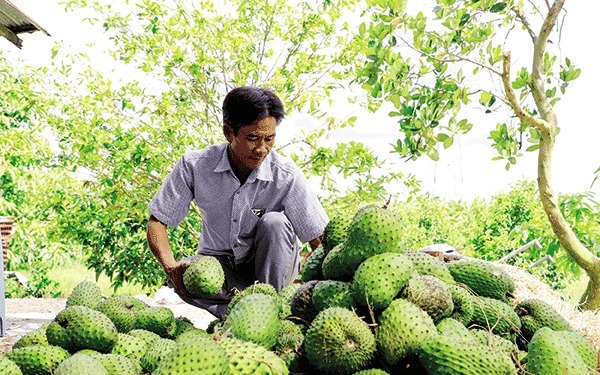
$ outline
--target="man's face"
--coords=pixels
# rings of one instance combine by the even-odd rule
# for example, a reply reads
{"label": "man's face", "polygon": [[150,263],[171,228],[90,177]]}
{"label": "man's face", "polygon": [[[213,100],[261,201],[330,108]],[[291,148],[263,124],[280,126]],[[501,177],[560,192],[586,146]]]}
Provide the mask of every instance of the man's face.
{"label": "man's face", "polygon": [[229,126],[225,125],[224,129],[227,140],[230,144],[229,148],[231,160],[236,171],[245,174],[259,167],[271,150],[275,142],[276,128],[276,121],[274,117],[268,117],[251,124],[240,128],[237,135],[234,135],[232,130]]}

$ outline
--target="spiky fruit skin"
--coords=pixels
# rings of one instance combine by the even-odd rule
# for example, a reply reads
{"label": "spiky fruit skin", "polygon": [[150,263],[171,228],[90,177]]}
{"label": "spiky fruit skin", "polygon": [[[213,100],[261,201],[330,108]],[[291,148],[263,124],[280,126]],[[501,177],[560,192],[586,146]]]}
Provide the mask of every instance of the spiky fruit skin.
{"label": "spiky fruit skin", "polygon": [[173,339],[176,343],[182,342],[191,338],[194,338],[200,336],[208,338],[212,337],[212,335],[203,330],[199,329],[192,329],[194,330],[189,330],[181,334]]}
{"label": "spiky fruit skin", "polygon": [[340,250],[341,263],[344,267],[345,274],[351,277],[360,264],[366,259],[374,255],[384,253],[401,253],[405,250],[400,244],[401,235],[403,228],[402,220],[398,214],[392,210],[373,205],[369,205],[360,209],[353,218],[348,230],[348,236],[342,246],[344,248]]}
{"label": "spiky fruit skin", "polygon": [[301,280],[305,282],[312,280],[323,280],[322,265],[325,258],[327,254],[323,245],[319,245],[308,257],[306,261],[302,267],[301,276]]}
{"label": "spiky fruit skin", "polygon": [[228,360],[226,351],[213,340],[208,338],[201,337],[197,337],[176,345],[159,363],[153,375],[182,375],[196,373],[202,373],[219,375],[228,373]]}
{"label": "spiky fruit skin", "polygon": [[246,341],[228,337],[220,339],[219,344],[225,351],[228,358],[228,372],[224,372],[230,375],[252,375],[256,374],[271,375],[288,375],[289,373],[286,363],[273,352],[268,350],[262,346]]}
{"label": "spiky fruit skin", "polygon": [[330,307],[343,307],[349,309],[356,307],[350,282],[337,281],[333,280],[320,280],[315,286],[312,293],[312,300],[314,308],[319,312]]}
{"label": "spiky fruit skin", "polygon": [[573,329],[569,323],[548,303],[542,300],[533,298],[521,301],[515,308],[516,313],[520,317],[522,324],[522,334],[526,341],[530,341],[536,331],[543,327],[548,327],[555,331],[572,331]]}
{"label": "spiky fruit skin", "polygon": [[103,313],[111,319],[119,332],[126,333],[134,329],[139,305],[136,302],[136,298],[132,296],[122,295],[115,295],[117,296],[110,297],[98,303],[95,309]]}
{"label": "spiky fruit skin", "polygon": [[451,315],[454,309],[452,294],[447,284],[433,276],[427,275],[421,276],[412,276],[403,292],[403,297],[412,302],[429,314],[435,322]]}
{"label": "spiky fruit skin", "polygon": [[317,279],[301,284],[292,297],[291,308],[291,314],[289,319],[297,323],[300,323],[308,326],[316,316],[318,312],[316,310],[312,302],[312,295],[314,287],[319,282]]}
{"label": "spiky fruit skin", "polygon": [[77,284],[67,299],[66,303],[66,307],[77,306],[85,306],[94,309],[103,299],[100,287],[92,281],[84,280]]}
{"label": "spiky fruit skin", "polygon": [[292,299],[294,294],[301,284],[297,283],[293,283],[284,287],[279,291],[278,295],[278,299],[282,309],[280,316],[283,320],[291,315],[291,305]]}
{"label": "spiky fruit skin", "polygon": [[288,320],[282,320],[280,323],[280,328],[278,333],[276,342],[273,348],[274,351],[278,353],[293,351],[298,351],[302,345],[304,340],[304,335],[300,326]]}
{"label": "spiky fruit skin", "polygon": [[70,353],[66,350],[60,347],[51,345],[43,345],[41,346],[29,346],[12,350],[7,353],[5,357],[17,365],[24,374],[31,375],[52,375],[60,363],[70,357]]}
{"label": "spiky fruit skin", "polygon": [[375,337],[366,323],[353,312],[347,309],[338,307],[333,307],[324,310],[317,315],[305,335],[304,346],[306,356],[311,365],[323,373],[332,374],[338,373],[347,374],[360,370],[369,364],[376,351]]}
{"label": "spiky fruit skin", "polygon": [[6,357],[2,356],[0,356],[0,375],[23,375],[22,371],[21,370],[18,365]]}
{"label": "spiky fruit skin", "polygon": [[231,311],[240,300],[248,295],[256,293],[260,293],[276,297],[278,296],[278,292],[273,285],[266,283],[255,283],[242,290],[237,292],[231,300],[228,305],[228,311]]}
{"label": "spiky fruit skin", "polygon": [[600,355],[595,348],[581,333],[574,331],[555,331],[560,340],[568,343],[573,346],[584,362],[590,369],[596,369],[599,367]]}
{"label": "spiky fruit skin", "polygon": [[436,323],[436,329],[440,336],[449,337],[454,341],[461,344],[475,344],[479,342],[476,340],[466,326],[457,320],[449,317],[442,319]]}
{"label": "spiky fruit skin", "polygon": [[177,345],[177,344],[174,340],[161,338],[152,343],[148,348],[144,354],[140,359],[140,363],[142,370],[148,373],[152,373],[155,371],[162,359],[166,357]]}
{"label": "spiky fruit skin", "polygon": [[507,302],[515,289],[515,285],[513,280],[507,272],[490,262],[478,259],[464,259],[454,262],[448,263],[447,267],[456,282],[463,284],[475,294],[479,296],[496,299]]}
{"label": "spiky fruit skin", "polygon": [[448,284],[448,287],[452,295],[452,299],[454,307],[450,317],[459,321],[464,325],[467,325],[471,320],[473,315],[474,307],[473,295],[469,291],[464,288],[457,285],[452,284]]}
{"label": "spiky fruit skin", "polygon": [[107,353],[109,354],[101,354],[94,357],[97,360],[103,365],[110,375],[139,375],[141,371],[141,366],[134,360],[130,358],[120,355]]}
{"label": "spiky fruit skin", "polygon": [[514,358],[518,357],[519,350],[516,344],[501,336],[494,334],[490,331],[477,329],[471,329],[470,332],[472,337],[480,344],[497,351],[503,352]]}
{"label": "spiky fruit skin", "polygon": [[225,330],[229,330],[236,338],[252,342],[270,349],[275,345],[280,326],[280,307],[277,298],[272,296],[260,293],[253,293],[241,299],[228,314],[223,326]]}
{"label": "spiky fruit skin", "polygon": [[447,337],[440,336],[424,341],[418,351],[419,360],[429,375],[461,374],[462,375],[516,375],[517,371],[509,356],[505,353],[494,351],[482,345],[457,345],[457,342]]}
{"label": "spiky fruit skin", "polygon": [[134,329],[130,331],[129,330],[128,334],[142,339],[149,345],[154,341],[162,337],[159,336],[159,335],[153,332],[143,329]]}
{"label": "spiky fruit skin", "polygon": [[192,330],[196,330],[196,328],[191,320],[190,321],[187,317],[181,316],[180,316],[176,318],[176,331],[174,335],[174,339],[175,338],[188,331]]}
{"label": "spiky fruit skin", "polygon": [[355,373],[353,374],[356,375],[389,375],[389,373],[379,369],[365,369],[367,370],[362,370]]}
{"label": "spiky fruit skin", "polygon": [[363,261],[356,271],[352,283],[352,287],[354,294],[354,299],[359,306],[367,306],[376,311],[386,308],[408,282],[414,272],[414,268],[411,261],[402,254],[392,253],[384,253],[372,256]]}
{"label": "spiky fruit skin", "polygon": [[105,367],[96,359],[90,356],[82,354],[75,354],[62,362],[58,365],[53,375],[79,375],[83,374],[90,375],[109,375],[109,374]]}
{"label": "spiky fruit skin", "polygon": [[384,360],[390,365],[395,365],[416,354],[417,350],[425,340],[429,339],[438,335],[436,327],[431,317],[423,310],[411,302],[400,298],[392,301],[388,307],[380,314],[378,321],[378,325],[377,346]]}
{"label": "spiky fruit skin", "polygon": [[330,220],[326,226],[324,230],[322,242],[325,255],[332,249],[336,246],[344,242],[348,235],[348,230],[353,219],[353,215],[348,210],[348,213],[344,213],[337,215]]}
{"label": "spiky fruit skin", "polygon": [[343,243],[336,246],[324,257],[321,268],[322,274],[322,278],[328,280],[336,280],[345,281],[350,280],[352,274],[347,268],[345,264],[343,263],[342,252],[344,249],[344,245]]}
{"label": "spiky fruit skin", "polygon": [[119,333],[117,339],[110,352],[112,354],[116,354],[125,356],[130,358],[138,362],[145,353],[148,347],[148,345],[144,339],[127,334],[123,333]]}
{"label": "spiky fruit skin", "polygon": [[46,329],[46,334],[49,344],[59,346],[71,352],[75,352],[84,349],[90,349],[105,353],[109,352],[117,339],[118,332],[114,324],[107,316],[96,310],[83,306],[77,305],[75,306],[67,307],[58,313]]}
{"label": "spiky fruit skin", "polygon": [[499,300],[491,298],[474,296],[474,309],[471,323],[478,326],[483,329],[489,330],[495,334],[504,335],[519,331],[521,327],[521,320],[510,305]]}
{"label": "spiky fruit skin", "polygon": [[554,331],[547,327],[541,327],[534,335],[528,346],[527,365],[527,370],[528,374],[537,375],[559,374],[580,375],[590,375],[590,370],[575,348],[568,342],[564,340]]}
{"label": "spiky fruit skin", "polygon": [[135,327],[138,329],[143,329],[157,334],[163,338],[170,338],[174,337],[177,327],[176,319],[172,310],[163,306],[152,306],[138,312]]}
{"label": "spiky fruit skin", "polygon": [[192,260],[183,275],[183,282],[186,289],[192,296],[199,298],[209,298],[214,296],[220,292],[225,282],[225,277],[223,269],[220,263],[215,257],[209,256],[201,256]]}
{"label": "spiky fruit skin", "polygon": [[50,322],[46,322],[36,329],[21,336],[13,345],[13,349],[29,346],[40,345],[49,345],[46,335],[46,330]]}
{"label": "spiky fruit skin", "polygon": [[403,254],[412,262],[415,269],[420,275],[427,275],[434,276],[443,281],[449,284],[453,284],[454,280],[445,263],[441,261],[436,257],[420,251],[410,250],[406,250]]}

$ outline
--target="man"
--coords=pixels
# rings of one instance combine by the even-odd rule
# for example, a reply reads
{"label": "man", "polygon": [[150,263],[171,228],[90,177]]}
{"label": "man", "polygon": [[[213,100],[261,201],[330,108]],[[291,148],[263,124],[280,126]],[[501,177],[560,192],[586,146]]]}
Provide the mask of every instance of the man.
{"label": "man", "polygon": [[[278,97],[269,90],[253,87],[238,87],[229,92],[223,102],[223,131],[227,142],[185,154],[176,164],[148,206],[151,214],[147,227],[147,238],[149,247],[169,278],[169,283],[184,301],[207,310],[219,318],[227,313],[227,305],[235,289],[241,290],[257,281],[271,284],[278,290],[293,282],[299,271],[300,264],[298,239],[302,242],[309,242],[313,250],[319,245],[328,217],[300,170],[293,162],[273,151],[277,127],[285,115],[283,105]],[[168,241],[167,226],[176,227],[188,213],[192,200],[196,203],[202,213],[202,228],[197,256],[208,255],[216,257],[222,265],[226,280],[223,290],[212,299],[197,299],[186,293],[181,277],[193,256],[176,262]]]}

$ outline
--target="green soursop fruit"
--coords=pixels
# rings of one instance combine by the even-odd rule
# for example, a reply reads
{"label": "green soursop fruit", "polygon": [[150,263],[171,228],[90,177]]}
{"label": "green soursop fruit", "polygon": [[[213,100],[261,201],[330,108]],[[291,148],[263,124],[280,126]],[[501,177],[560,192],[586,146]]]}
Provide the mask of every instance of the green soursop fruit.
{"label": "green soursop fruit", "polygon": [[349,282],[330,280],[322,280],[315,285],[312,294],[312,302],[315,309],[318,312],[330,307],[343,307],[349,309],[355,308],[355,303],[351,287],[351,283]]}
{"label": "green soursop fruit", "polygon": [[130,331],[129,330],[128,334],[142,339],[149,345],[154,341],[162,337],[159,336],[159,335],[153,332],[143,329],[134,329]]}
{"label": "green soursop fruit", "polygon": [[177,330],[177,326],[176,319],[172,310],[167,307],[161,306],[151,306],[139,311],[138,310],[135,327],[137,329],[142,329],[153,332],[164,338],[170,338],[174,337]]}
{"label": "green soursop fruit", "polygon": [[531,340],[536,331],[543,327],[548,327],[555,331],[572,331],[573,329],[567,321],[556,311],[552,305],[542,300],[534,298],[521,301],[515,308],[515,311],[520,318],[522,325],[521,329],[523,337],[527,342]]}
{"label": "green soursop fruit", "polygon": [[329,280],[334,280],[347,281],[351,279],[352,273],[346,270],[346,266],[342,263],[344,260],[341,253],[344,248],[343,243],[336,246],[324,257],[321,268],[322,274],[322,279]]}
{"label": "green soursop fruit", "polygon": [[521,323],[520,319],[511,306],[497,299],[473,296],[474,305],[474,309],[471,321],[471,325],[475,325],[479,328],[489,330],[495,334],[504,335],[520,331],[521,327]]}
{"label": "green soursop fruit", "polygon": [[277,298],[272,296],[261,293],[253,293],[243,298],[230,310],[222,328],[230,331],[232,335],[239,339],[249,341],[263,346],[270,350],[275,344],[280,326],[280,306]]}
{"label": "green soursop fruit", "polygon": [[191,261],[188,267],[184,272],[183,277],[183,282],[186,289],[192,296],[199,298],[209,298],[214,296],[220,292],[224,286],[225,278],[223,269],[220,263],[215,257],[209,256],[199,256]]}
{"label": "green soursop fruit", "polygon": [[126,357],[130,358],[139,363],[141,357],[144,355],[148,347],[148,345],[144,339],[127,334],[123,333],[119,333],[117,339],[110,352],[112,354],[122,355]]}
{"label": "green soursop fruit", "polygon": [[437,337],[424,341],[418,350],[418,357],[420,362],[427,372],[428,375],[446,375],[450,374],[473,375],[517,375],[517,370],[508,354],[492,350],[486,346],[474,344],[468,345],[455,341],[450,337],[437,336]]}
{"label": "green soursop fruit", "polygon": [[323,248],[325,253],[325,255],[336,246],[343,243],[346,239],[348,235],[348,230],[352,221],[354,214],[352,214],[350,210],[345,213],[339,214],[334,217],[329,221],[324,230],[322,241]]}
{"label": "green soursop fruit", "polygon": [[443,318],[448,317],[452,314],[454,307],[452,298],[452,294],[447,284],[433,276],[426,275],[420,276],[415,274],[408,282],[408,284],[402,293],[402,297],[418,306],[430,315],[432,319],[436,322]]}
{"label": "green soursop fruit", "polygon": [[0,375],[23,375],[22,371],[21,370],[18,365],[6,357],[2,356],[0,356]]}
{"label": "green soursop fruit", "polygon": [[162,359],[169,355],[170,352],[176,348],[177,344],[174,340],[162,338],[159,338],[150,345],[144,354],[140,359],[140,364],[144,372],[148,373],[152,373],[155,371]]}
{"label": "green soursop fruit", "polygon": [[228,357],[226,351],[213,340],[209,338],[201,337],[197,337],[177,344],[160,362],[153,375],[184,375],[197,373],[203,374],[226,375],[228,370]]}
{"label": "green soursop fruit", "polygon": [[256,283],[251,285],[244,289],[236,293],[231,300],[228,305],[228,311],[231,311],[240,300],[245,297],[251,294],[260,293],[272,296],[273,297],[278,297],[278,293],[274,286],[270,284],[266,283]]}
{"label": "green soursop fruit", "polygon": [[573,345],[556,332],[547,327],[541,327],[534,335],[528,346],[527,363],[527,374],[538,375],[562,374],[575,375],[590,375],[591,371],[586,364]]}
{"label": "green soursop fruit", "polygon": [[318,312],[316,310],[312,302],[312,295],[314,287],[320,280],[313,280],[301,284],[292,297],[291,308],[291,314],[289,319],[297,323],[300,323],[308,326],[316,316]]}
{"label": "green soursop fruit", "polygon": [[77,284],[67,299],[66,303],[66,307],[75,306],[85,306],[94,309],[103,298],[100,287],[95,283],[88,280],[84,280]]}
{"label": "green soursop fruit", "polygon": [[338,307],[333,307],[321,311],[312,322],[305,335],[304,344],[305,354],[310,364],[322,373],[337,373],[348,374],[362,369],[370,363],[376,351],[375,338],[368,325],[352,311]]}
{"label": "green soursop fruit", "polygon": [[207,338],[211,338],[213,336],[204,330],[194,328],[196,329],[186,331],[174,338],[174,341],[178,343],[193,338],[200,336]]}
{"label": "green soursop fruit", "polygon": [[138,299],[132,296],[124,295],[118,295],[107,298],[96,305],[96,310],[101,312],[111,319],[119,332],[126,333],[134,329],[137,316],[137,311],[141,309],[139,306]]}
{"label": "green soursop fruit", "polygon": [[515,289],[515,285],[513,280],[509,274],[501,268],[488,261],[477,259],[463,259],[458,261],[448,263],[447,267],[455,281],[464,285],[475,294],[479,296],[492,298],[507,302],[512,298]]}
{"label": "green soursop fruit", "polygon": [[102,363],[93,357],[82,354],[75,354],[62,362],[58,365],[53,375],[83,375],[81,374],[90,375],[110,375],[106,369],[102,364]]}
{"label": "green soursop fruit", "polygon": [[473,295],[466,289],[457,285],[448,284],[448,288],[452,294],[452,299],[454,308],[450,317],[459,321],[465,326],[471,321],[473,314],[474,308],[474,304]]}
{"label": "green soursop fruit", "polygon": [[453,318],[448,317],[442,319],[436,323],[436,327],[438,332],[440,336],[449,337],[454,341],[461,344],[463,343],[469,345],[480,343],[477,339],[475,339],[471,333],[464,324]]}
{"label": "green soursop fruit", "polygon": [[306,261],[302,267],[301,276],[301,280],[305,282],[312,280],[323,280],[322,265],[327,253],[324,248],[323,245],[319,245],[308,257]]}
{"label": "green soursop fruit", "polygon": [[340,252],[341,262],[344,274],[351,277],[360,264],[366,259],[374,255],[384,253],[401,253],[405,251],[404,247],[400,245],[401,234],[404,227],[401,218],[395,211],[372,204],[361,208],[354,216],[348,230],[348,236],[342,245]]}
{"label": "green soursop fruit", "polygon": [[356,375],[389,375],[389,373],[385,371],[378,369],[365,369],[367,370],[362,370],[355,373],[353,374]]}
{"label": "green soursop fruit", "polygon": [[276,342],[273,348],[274,351],[278,353],[293,351],[298,351],[301,347],[303,343],[304,339],[304,335],[300,326],[288,320],[282,320],[280,323],[280,327],[277,336]]}
{"label": "green soursop fruit", "polygon": [[392,366],[397,364],[414,356],[421,345],[424,341],[438,335],[436,327],[431,317],[424,311],[416,305],[404,299],[395,299],[390,304],[381,314],[378,319],[378,325],[377,346],[385,362]]}
{"label": "green soursop fruit", "polygon": [[281,314],[281,318],[284,319],[291,315],[291,302],[294,294],[301,284],[297,283],[294,283],[287,285],[280,290],[278,294],[278,298],[282,308]]}
{"label": "green soursop fruit", "polygon": [[478,343],[487,347],[494,350],[506,353],[512,358],[517,358],[519,354],[519,350],[516,344],[505,338],[501,336],[494,334],[490,331],[478,329],[472,329],[468,331],[472,334],[471,335]]}
{"label": "green soursop fruit", "polygon": [[59,346],[71,352],[75,352],[84,349],[90,349],[105,353],[110,351],[117,339],[118,332],[113,322],[105,315],[98,311],[82,305],[74,305],[76,306],[67,307],[58,313],[46,329],[46,335],[49,344]]}
{"label": "green soursop fruit", "polygon": [[6,354],[6,358],[15,363],[20,369],[24,375],[52,375],[60,363],[70,357],[70,353],[66,350],[60,347],[51,345],[42,345],[40,346],[29,346],[11,350]]}
{"label": "green soursop fruit", "polygon": [[101,354],[94,357],[97,360],[103,365],[110,375],[139,375],[141,372],[141,367],[139,363],[132,359],[121,355],[107,353],[109,354]]}
{"label": "green soursop fruit", "polygon": [[411,261],[402,254],[392,253],[384,253],[372,256],[368,258],[360,264],[354,275],[352,286],[356,303],[360,306],[369,306],[372,310],[377,311],[385,309],[406,285],[414,272],[414,268]]}
{"label": "green soursop fruit", "polygon": [[42,345],[49,345],[46,335],[46,329],[51,322],[46,322],[36,329],[25,334],[18,339],[13,345],[13,349],[19,348],[27,346]]}
{"label": "green soursop fruit", "polygon": [[453,284],[454,280],[446,264],[439,259],[424,252],[412,250],[406,250],[403,254],[412,262],[416,271],[421,275],[427,275],[434,276],[448,284]]}
{"label": "green soursop fruit", "polygon": [[257,374],[266,375],[288,375],[289,373],[286,363],[273,352],[268,350],[264,347],[250,342],[229,337],[220,338],[219,344],[225,351],[228,358],[228,370],[222,374],[235,375],[253,375]]}
{"label": "green soursop fruit", "polygon": [[598,361],[600,361],[600,355],[595,348],[580,332],[572,331],[555,331],[560,340],[567,342],[573,346],[586,364],[590,369],[596,369],[598,366]]}
{"label": "green soursop fruit", "polygon": [[176,318],[176,331],[174,337],[175,338],[188,331],[193,330],[197,330],[197,328],[195,327],[193,322],[188,318],[183,316],[180,316]]}

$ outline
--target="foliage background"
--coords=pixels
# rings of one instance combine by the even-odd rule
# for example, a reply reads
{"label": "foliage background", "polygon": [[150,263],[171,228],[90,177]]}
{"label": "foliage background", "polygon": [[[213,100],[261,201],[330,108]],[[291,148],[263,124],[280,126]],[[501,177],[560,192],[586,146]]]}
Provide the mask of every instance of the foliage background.
{"label": "foliage background", "polygon": [[[50,65],[37,68],[20,65],[0,54],[0,74],[4,83],[0,91],[0,187],[0,214],[17,216],[19,227],[7,261],[8,269],[38,269],[31,283],[31,294],[56,294],[57,287],[47,276],[49,269],[79,258],[98,274],[108,275],[115,290],[128,282],[152,287],[164,283],[165,277],[145,243],[146,205],[173,163],[183,152],[221,140],[219,104],[230,86],[254,84],[272,87],[281,95],[289,113],[310,116],[322,125],[279,143],[279,151],[294,158],[309,177],[321,187],[321,198],[330,217],[370,202],[384,202],[400,185],[405,194],[394,194],[392,208],[398,210],[405,220],[405,245],[414,248],[444,241],[462,250],[464,254],[493,260],[537,237],[545,247],[541,252],[533,250],[512,261],[524,266],[548,252],[558,261],[555,265],[547,263],[533,270],[556,288],[562,288],[569,279],[578,276],[578,268],[565,255],[552,234],[531,181],[521,181],[510,192],[475,202],[447,201],[423,193],[412,175],[384,172],[384,162],[361,141],[338,143],[332,137],[338,128],[352,127],[356,118],[327,112],[330,103],[343,99],[358,107],[373,107],[373,98],[359,90],[355,61],[366,58],[369,34],[356,33],[356,25],[346,22],[347,13],[361,14],[361,1],[322,2],[317,6],[302,2],[296,8],[285,2],[264,3],[259,1],[193,2],[139,1],[121,9],[106,1],[73,0],[65,3],[66,9],[87,9],[93,14],[88,21],[105,32],[108,55],[119,69],[120,81],[94,68],[88,56],[55,44]],[[586,246],[600,254],[598,204],[589,192],[561,197],[563,211]],[[201,218],[194,209],[181,226],[169,232],[176,257],[194,253]]]}

